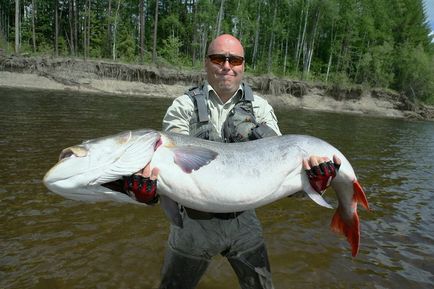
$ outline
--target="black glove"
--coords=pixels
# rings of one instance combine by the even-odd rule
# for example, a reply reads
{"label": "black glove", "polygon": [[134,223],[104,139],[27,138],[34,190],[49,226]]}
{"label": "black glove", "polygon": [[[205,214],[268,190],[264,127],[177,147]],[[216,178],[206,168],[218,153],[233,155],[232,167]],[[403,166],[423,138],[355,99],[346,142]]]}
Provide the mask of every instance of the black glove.
{"label": "black glove", "polygon": [[330,184],[332,180],[336,175],[339,169],[340,165],[332,162],[331,160],[327,162],[321,163],[319,165],[315,166],[308,170],[305,170],[311,185],[315,190],[317,192],[321,194]]}
{"label": "black glove", "polygon": [[128,176],[123,178],[123,187],[125,192],[139,202],[145,203],[149,205],[157,204],[159,198],[157,194],[157,181],[140,175],[134,175]]}

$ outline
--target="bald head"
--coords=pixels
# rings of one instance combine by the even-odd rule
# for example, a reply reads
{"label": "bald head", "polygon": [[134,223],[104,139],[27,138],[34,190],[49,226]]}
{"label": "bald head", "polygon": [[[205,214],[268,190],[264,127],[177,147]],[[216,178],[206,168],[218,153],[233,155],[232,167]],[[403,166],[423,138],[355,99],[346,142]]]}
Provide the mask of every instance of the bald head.
{"label": "bald head", "polygon": [[233,36],[228,34],[223,34],[214,39],[210,44],[208,48],[208,55],[219,55],[227,58],[223,63],[218,61],[213,63],[208,56],[205,60],[205,69],[207,73],[207,78],[208,82],[213,88],[223,103],[227,102],[237,91],[240,86],[244,72],[244,61],[240,64],[230,64],[229,57],[239,56],[244,57],[244,49],[239,40]]}
{"label": "bald head", "polygon": [[217,53],[221,53],[222,49],[227,51],[229,49],[230,54],[238,55],[244,57],[244,49],[240,41],[235,37],[231,35],[227,34],[222,34],[214,39],[209,45],[208,50],[208,55]]}

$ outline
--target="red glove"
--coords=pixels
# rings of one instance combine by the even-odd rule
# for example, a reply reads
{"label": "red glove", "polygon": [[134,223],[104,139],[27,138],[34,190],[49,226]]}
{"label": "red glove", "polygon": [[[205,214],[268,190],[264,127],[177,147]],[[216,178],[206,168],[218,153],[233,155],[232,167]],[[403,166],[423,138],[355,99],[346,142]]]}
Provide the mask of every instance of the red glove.
{"label": "red glove", "polygon": [[154,204],[158,202],[157,187],[157,181],[149,178],[138,175],[131,175],[123,178],[123,186],[124,190],[134,197],[138,202],[142,202],[150,205]]}
{"label": "red glove", "polygon": [[338,169],[339,171],[340,164],[333,163],[331,160],[327,162],[323,162],[316,166],[314,166],[310,169],[306,169],[305,171],[311,185],[315,190],[317,192],[321,194],[330,184],[331,180],[336,176]]}

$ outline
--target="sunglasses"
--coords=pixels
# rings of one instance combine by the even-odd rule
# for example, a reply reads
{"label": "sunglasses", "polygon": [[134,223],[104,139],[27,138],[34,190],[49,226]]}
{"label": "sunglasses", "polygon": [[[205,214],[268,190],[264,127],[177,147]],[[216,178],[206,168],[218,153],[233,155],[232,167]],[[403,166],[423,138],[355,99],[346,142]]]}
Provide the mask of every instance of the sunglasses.
{"label": "sunglasses", "polygon": [[242,65],[244,61],[244,57],[232,55],[227,56],[223,54],[210,54],[212,55],[208,55],[208,57],[213,64],[216,64],[222,66],[224,65],[227,60],[231,66],[237,66]]}

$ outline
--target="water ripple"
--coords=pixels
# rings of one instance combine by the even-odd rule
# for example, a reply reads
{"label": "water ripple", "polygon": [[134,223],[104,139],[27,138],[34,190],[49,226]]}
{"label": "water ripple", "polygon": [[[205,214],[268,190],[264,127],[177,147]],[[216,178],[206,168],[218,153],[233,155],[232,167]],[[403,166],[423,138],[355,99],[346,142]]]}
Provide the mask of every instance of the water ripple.
{"label": "water ripple", "polygon": [[[170,100],[163,100],[129,97],[89,96],[70,93],[35,92],[0,89],[0,126],[0,149],[2,156],[0,167],[0,288],[157,288],[168,231],[168,222],[158,207],[149,208],[111,203],[87,204],[64,199],[48,191],[40,182],[44,174],[56,160],[61,149],[87,139],[110,134],[123,130],[143,127],[160,128],[161,119]],[[288,198],[257,210],[262,221],[276,288],[332,288],[434,288],[434,203],[433,196],[434,146],[434,123],[429,123],[324,113],[278,110],[277,114],[282,132],[309,134],[323,138],[336,146],[350,159],[367,194],[372,211],[359,210],[361,225],[361,243],[358,258],[352,258],[349,246],[344,238],[333,233],[329,227],[333,212],[318,206],[305,197]],[[238,282],[231,268],[223,258],[217,257],[199,284],[199,288],[238,288]],[[336,205],[332,191],[326,193],[326,198]]]}

